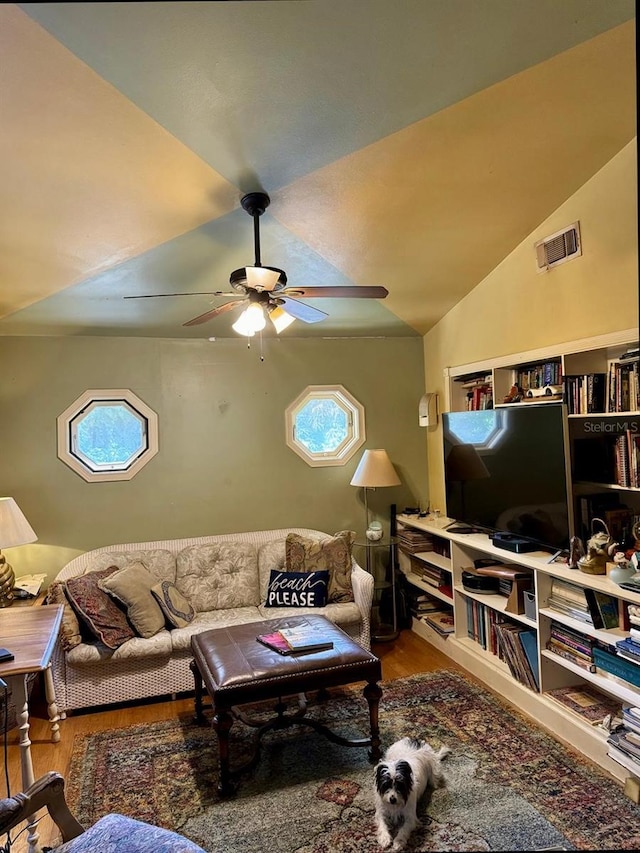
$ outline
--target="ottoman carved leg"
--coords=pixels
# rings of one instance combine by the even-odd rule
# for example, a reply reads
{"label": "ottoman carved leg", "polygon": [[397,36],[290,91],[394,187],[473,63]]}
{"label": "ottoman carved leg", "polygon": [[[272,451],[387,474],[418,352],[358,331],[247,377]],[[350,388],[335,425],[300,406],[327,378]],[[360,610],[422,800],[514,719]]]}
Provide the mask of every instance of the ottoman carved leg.
{"label": "ottoman carved leg", "polygon": [[371,739],[371,748],[368,754],[371,763],[377,763],[381,757],[379,730],[379,719],[378,715],[379,707],[379,701],[382,695],[382,690],[376,682],[369,682],[364,689],[364,695],[367,700],[369,708]]}
{"label": "ottoman carved leg", "polygon": [[205,724],[206,720],[203,713],[203,679],[195,661],[190,661],[190,668],[194,677],[194,688],[195,692],[194,701],[194,719],[197,724],[201,725]]}
{"label": "ottoman carved leg", "polygon": [[231,781],[229,748],[229,733],[233,723],[233,717],[229,710],[215,708],[212,726],[218,737],[219,751],[219,771],[218,792],[221,797],[225,797],[232,796],[235,792],[235,788]]}

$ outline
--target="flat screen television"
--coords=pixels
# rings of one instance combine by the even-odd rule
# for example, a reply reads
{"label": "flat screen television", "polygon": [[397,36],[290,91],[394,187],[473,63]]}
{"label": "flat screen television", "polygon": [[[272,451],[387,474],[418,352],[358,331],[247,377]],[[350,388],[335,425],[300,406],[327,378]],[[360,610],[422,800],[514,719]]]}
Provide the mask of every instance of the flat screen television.
{"label": "flat screen television", "polygon": [[511,533],[551,551],[568,549],[573,530],[573,522],[570,495],[565,406],[561,404],[522,404],[517,407],[443,414],[443,431],[447,516],[463,524],[489,533],[496,532]]}

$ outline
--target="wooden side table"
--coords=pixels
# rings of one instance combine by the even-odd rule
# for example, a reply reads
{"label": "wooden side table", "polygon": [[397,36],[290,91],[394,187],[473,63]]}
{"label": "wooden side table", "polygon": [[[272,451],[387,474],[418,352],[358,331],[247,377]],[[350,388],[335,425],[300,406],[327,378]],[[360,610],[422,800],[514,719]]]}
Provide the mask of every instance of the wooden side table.
{"label": "wooden side table", "polygon": [[[0,677],[11,685],[16,707],[16,717],[20,734],[20,753],[23,791],[27,789],[34,781],[29,734],[28,677],[33,674],[43,673],[53,740],[57,742],[60,738],[58,723],[59,719],[50,667],[51,658],[62,620],[63,606],[58,604],[33,607],[12,607],[0,610],[0,643],[14,654],[14,660],[0,663]],[[35,821],[29,821],[27,838],[29,853],[37,849],[38,835]]]}

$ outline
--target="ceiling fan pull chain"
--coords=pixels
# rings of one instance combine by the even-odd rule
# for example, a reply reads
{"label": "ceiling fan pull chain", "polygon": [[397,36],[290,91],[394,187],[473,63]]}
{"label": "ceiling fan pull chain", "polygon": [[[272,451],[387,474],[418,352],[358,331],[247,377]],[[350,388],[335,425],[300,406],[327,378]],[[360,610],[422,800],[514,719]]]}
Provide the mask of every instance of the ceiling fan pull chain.
{"label": "ceiling fan pull chain", "polygon": [[260,342],[260,362],[264,362],[263,341],[263,336],[262,331],[259,332]]}

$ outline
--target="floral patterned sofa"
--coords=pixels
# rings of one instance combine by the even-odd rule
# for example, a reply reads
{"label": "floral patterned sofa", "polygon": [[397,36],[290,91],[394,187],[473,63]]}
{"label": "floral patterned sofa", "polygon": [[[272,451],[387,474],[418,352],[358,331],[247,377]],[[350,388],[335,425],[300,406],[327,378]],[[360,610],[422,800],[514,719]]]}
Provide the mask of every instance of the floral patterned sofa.
{"label": "floral patterned sofa", "polygon": [[[183,539],[112,545],[87,552],[70,561],[59,573],[48,589],[48,602],[65,604],[62,630],[51,661],[57,706],[62,715],[67,711],[194,690],[191,669],[191,635],[208,629],[310,612],[326,616],[366,648],[370,648],[370,615],[373,593],[373,577],[358,565],[351,553],[354,534],[344,530],[334,536],[307,528],[289,528]],[[267,607],[267,593],[272,575],[292,568],[304,572],[328,570],[328,603],[319,607]]]}

